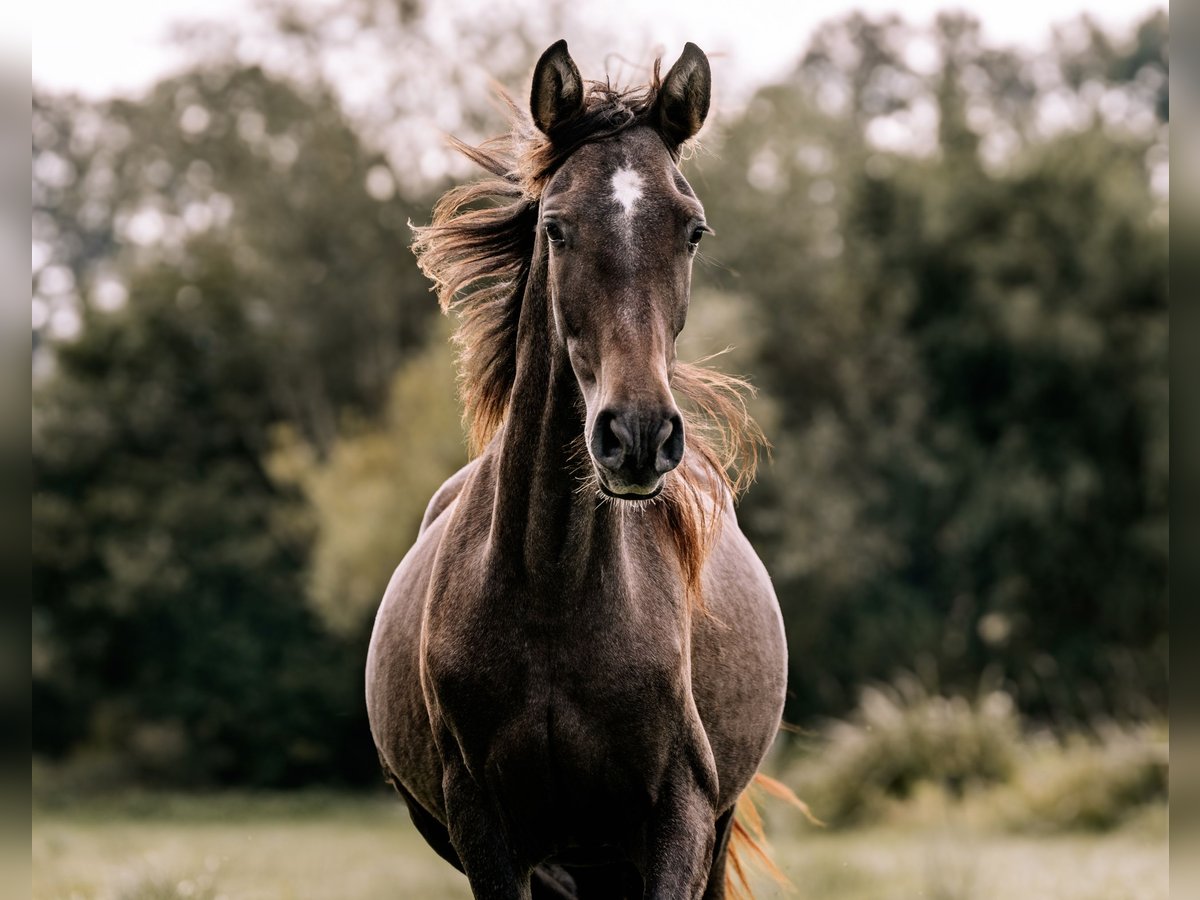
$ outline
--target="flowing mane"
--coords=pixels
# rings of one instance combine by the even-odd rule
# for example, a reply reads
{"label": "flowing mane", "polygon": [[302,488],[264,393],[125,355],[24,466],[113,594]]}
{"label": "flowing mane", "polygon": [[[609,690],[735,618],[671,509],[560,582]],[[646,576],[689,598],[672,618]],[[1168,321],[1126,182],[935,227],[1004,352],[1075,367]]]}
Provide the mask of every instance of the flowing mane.
{"label": "flowing mane", "polygon": [[[474,147],[451,137],[450,144],[493,176],[448,190],[436,204],[431,225],[416,228],[413,247],[423,273],[431,279],[443,311],[456,311],[460,320],[454,338],[458,348],[460,390],[472,453],[480,453],[503,424],[516,374],[518,321],[533,260],[540,197],[551,177],[575,149],[647,122],[661,88],[660,62],[656,60],[649,85],[619,90],[607,82],[588,82],[584,109],[549,140],[505,92],[500,94],[510,113],[510,131]],[[689,594],[698,599],[702,566],[727,503],[753,481],[760,447],[768,446],[745,401],[754,388],[743,379],[704,365],[677,361],[669,383],[683,405],[688,457],[668,482],[660,498],[647,504],[675,544]]]}

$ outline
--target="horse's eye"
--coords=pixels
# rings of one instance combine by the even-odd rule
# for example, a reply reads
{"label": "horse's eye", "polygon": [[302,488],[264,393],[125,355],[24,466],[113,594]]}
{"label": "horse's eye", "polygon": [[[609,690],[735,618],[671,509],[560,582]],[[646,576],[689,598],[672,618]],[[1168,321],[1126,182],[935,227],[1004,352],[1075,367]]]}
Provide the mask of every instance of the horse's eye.
{"label": "horse's eye", "polygon": [[544,224],[544,230],[549,241],[552,245],[561,246],[565,240],[564,234],[560,226],[556,222],[550,221]]}
{"label": "horse's eye", "polygon": [[688,247],[690,252],[695,252],[701,240],[706,233],[711,233],[707,226],[697,226],[691,233],[688,240]]}

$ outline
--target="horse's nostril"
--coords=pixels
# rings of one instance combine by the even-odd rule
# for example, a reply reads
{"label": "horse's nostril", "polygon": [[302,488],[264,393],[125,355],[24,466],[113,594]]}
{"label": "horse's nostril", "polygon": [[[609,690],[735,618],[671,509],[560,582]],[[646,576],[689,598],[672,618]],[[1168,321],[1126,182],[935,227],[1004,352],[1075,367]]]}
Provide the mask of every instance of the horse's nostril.
{"label": "horse's nostril", "polygon": [[611,469],[617,469],[623,464],[630,437],[627,430],[612,411],[605,410],[598,415],[594,427],[592,445],[593,454],[599,463]]}
{"label": "horse's nostril", "polygon": [[640,483],[674,469],[682,459],[684,443],[682,420],[678,413],[665,414],[648,414],[629,411],[604,410],[597,415],[591,436],[590,447],[593,457],[598,464],[635,482]]}
{"label": "horse's nostril", "polygon": [[660,428],[655,463],[655,469],[658,474],[665,474],[678,466],[682,459],[684,448],[684,429],[681,416],[676,412],[665,420]]}

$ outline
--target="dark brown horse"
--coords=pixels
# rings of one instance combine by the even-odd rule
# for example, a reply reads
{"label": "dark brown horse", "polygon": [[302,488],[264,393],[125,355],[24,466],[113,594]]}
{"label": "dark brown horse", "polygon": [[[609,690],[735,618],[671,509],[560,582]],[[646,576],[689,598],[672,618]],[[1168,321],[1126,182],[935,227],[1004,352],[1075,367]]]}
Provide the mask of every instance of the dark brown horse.
{"label": "dark brown horse", "polygon": [[729,470],[761,438],[740,399],[741,381],[675,359],[675,343],[688,311],[692,262],[707,227],[702,206],[678,167],[681,150],[702,126],[710,101],[709,61],[692,43],[666,76],[635,92],[583,81],[562,40],[541,56],[533,76],[530,124],[479,148],[459,147],[496,178],[448,192],[429,227],[420,229],[415,247],[444,304],[459,309],[463,392],[478,456],[433,496],[417,542],[396,570],[377,617],[367,668],[367,696],[373,735],[388,776],[405,799],[418,829],[437,852],[465,872],[478,898],[578,897],[723,898],[735,805],[750,784],[779,724],[785,688],[786,650],[778,607],[767,573],[737,526]]}

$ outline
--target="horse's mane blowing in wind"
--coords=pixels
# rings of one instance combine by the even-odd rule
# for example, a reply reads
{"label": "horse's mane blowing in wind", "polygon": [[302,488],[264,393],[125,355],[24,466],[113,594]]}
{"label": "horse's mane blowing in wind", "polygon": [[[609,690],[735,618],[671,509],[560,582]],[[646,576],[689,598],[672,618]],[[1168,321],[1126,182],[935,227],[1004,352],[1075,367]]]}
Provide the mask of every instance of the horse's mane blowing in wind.
{"label": "horse's mane blowing in wind", "polygon": [[[474,147],[451,137],[453,146],[493,176],[451,189],[437,202],[431,225],[415,228],[414,248],[422,271],[431,279],[443,310],[457,312],[460,391],[473,454],[483,450],[502,426],[517,371],[517,333],[522,301],[533,266],[539,202],[544,188],[559,166],[581,145],[604,139],[648,120],[661,88],[660,61],[655,62],[649,85],[619,90],[607,82],[588,82],[582,111],[549,141],[505,92],[500,94],[510,113],[510,132]],[[682,401],[691,464],[682,464],[658,498],[643,505],[659,519],[676,548],[690,594],[698,599],[702,565],[728,500],[753,482],[760,448],[768,444],[745,404],[754,389],[744,380],[700,363],[675,362],[670,379],[671,388]],[[596,490],[590,466],[579,467],[584,488]]]}

